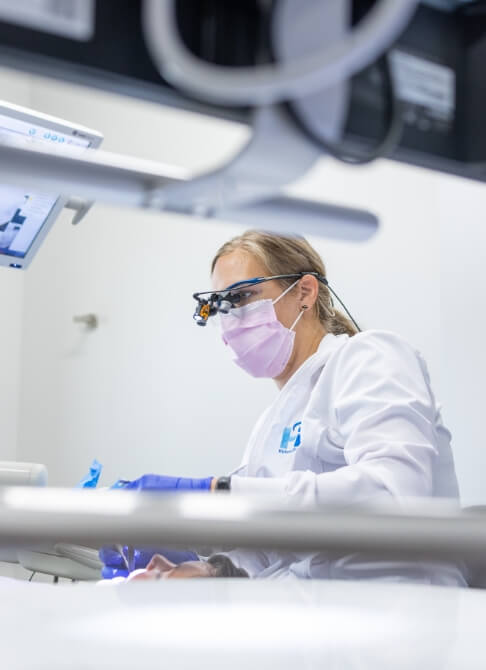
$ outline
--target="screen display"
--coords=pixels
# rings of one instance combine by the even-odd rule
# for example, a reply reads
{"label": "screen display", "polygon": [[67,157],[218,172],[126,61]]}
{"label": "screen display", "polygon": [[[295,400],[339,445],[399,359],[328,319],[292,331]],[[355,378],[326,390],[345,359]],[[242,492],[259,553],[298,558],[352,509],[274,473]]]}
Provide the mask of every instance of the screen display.
{"label": "screen display", "polygon": [[[19,187],[0,184],[0,254],[20,258],[24,258],[59,198],[59,194],[35,191]],[[86,148],[90,146],[90,140],[56,131],[50,128],[14,118],[0,113],[0,144],[15,144],[19,146],[27,146],[41,143],[54,145],[57,151],[62,151],[63,146]]]}

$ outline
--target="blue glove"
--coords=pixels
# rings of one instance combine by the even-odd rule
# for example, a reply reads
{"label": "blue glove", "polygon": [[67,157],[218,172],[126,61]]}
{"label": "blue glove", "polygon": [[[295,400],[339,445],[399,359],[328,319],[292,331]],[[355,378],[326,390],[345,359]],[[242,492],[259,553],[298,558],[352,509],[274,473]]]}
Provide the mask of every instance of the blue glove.
{"label": "blue glove", "polygon": [[124,483],[122,488],[126,490],[163,491],[172,491],[177,490],[181,491],[196,490],[202,491],[206,490],[210,490],[213,477],[203,478],[193,478],[175,477],[152,474],[146,474],[137,479]]}
{"label": "blue glove", "polygon": [[[174,477],[152,474],[146,474],[141,477],[132,481],[119,480],[112,488],[128,490],[159,491],[187,491],[192,490],[209,491],[213,477],[203,478],[188,478]],[[130,566],[130,571],[146,567],[154,554],[158,553],[163,555],[172,562],[177,564],[188,561],[200,559],[194,552],[186,551],[169,550],[162,548],[151,548],[145,547],[134,549],[134,556]],[[129,573],[125,561],[116,547],[112,546],[105,546],[100,549],[99,554],[100,559],[104,565],[101,572],[104,579],[111,579],[118,576],[126,577]],[[123,549],[126,558],[128,556],[128,549],[125,545]]]}
{"label": "blue glove", "polygon": [[103,467],[101,463],[94,459],[90,467],[89,473],[82,478],[80,482],[76,486],[76,488],[96,488]]}
{"label": "blue glove", "polygon": [[[134,549],[133,556],[133,560],[130,566],[130,571],[146,567],[154,554],[162,554],[170,561],[177,564],[187,561],[199,560],[198,555],[191,551],[180,551],[161,548],[153,548],[146,547],[142,548]],[[103,547],[99,550],[99,557],[104,565],[101,571],[102,579],[111,579],[115,577],[125,577],[129,574],[125,562],[117,548],[112,545]],[[128,547],[124,545],[123,550],[126,558],[128,555]]]}

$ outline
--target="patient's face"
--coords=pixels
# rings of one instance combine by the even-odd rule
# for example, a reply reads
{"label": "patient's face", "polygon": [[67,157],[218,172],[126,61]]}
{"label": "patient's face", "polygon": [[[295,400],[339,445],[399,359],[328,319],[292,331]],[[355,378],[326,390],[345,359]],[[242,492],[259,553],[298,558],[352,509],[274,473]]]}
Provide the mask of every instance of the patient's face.
{"label": "patient's face", "polygon": [[192,578],[211,577],[211,566],[203,561],[190,561],[182,563],[178,565],[171,562],[161,555],[157,554],[152,557],[145,571],[134,576],[130,581],[166,579],[181,578]]}

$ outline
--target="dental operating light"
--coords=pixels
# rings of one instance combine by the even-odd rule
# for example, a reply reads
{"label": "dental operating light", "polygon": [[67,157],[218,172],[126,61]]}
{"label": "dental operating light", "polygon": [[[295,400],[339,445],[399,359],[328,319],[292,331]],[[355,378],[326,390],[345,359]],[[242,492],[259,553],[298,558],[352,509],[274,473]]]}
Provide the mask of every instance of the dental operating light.
{"label": "dental operating light", "polygon": [[[37,20],[37,15],[22,16],[12,3],[4,12],[0,3],[0,64],[248,125],[251,129],[249,141],[236,156],[211,171],[175,178],[169,165],[139,169],[130,158],[101,155],[97,160],[88,152],[85,159],[57,155],[40,157],[35,153],[8,146],[0,155],[0,182],[18,187],[40,188],[70,194],[76,184],[84,201],[95,200],[236,223],[284,234],[321,235],[343,240],[366,241],[379,227],[375,214],[337,204],[292,197],[284,190],[307,174],[324,154],[356,164],[383,157],[486,182],[486,133],[482,120],[486,113],[486,96],[481,82],[486,50],[486,2],[387,0],[280,0],[274,2],[210,0],[134,0],[114,17],[111,2],[97,1],[95,12],[85,12],[85,1],[70,3],[78,8],[79,31]],[[203,306],[201,325],[217,310],[222,313],[231,309],[231,300],[212,300]],[[26,266],[28,259],[10,261],[12,267]],[[33,253],[43,237],[40,233],[33,242]],[[330,196],[323,187],[323,200]]]}

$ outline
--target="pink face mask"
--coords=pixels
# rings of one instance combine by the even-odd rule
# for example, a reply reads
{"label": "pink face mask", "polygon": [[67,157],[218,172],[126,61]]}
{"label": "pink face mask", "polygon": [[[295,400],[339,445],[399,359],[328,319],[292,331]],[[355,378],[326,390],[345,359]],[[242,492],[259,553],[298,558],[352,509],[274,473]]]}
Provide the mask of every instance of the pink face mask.
{"label": "pink face mask", "polygon": [[290,358],[293,348],[295,336],[294,329],[303,314],[303,310],[297,317],[290,329],[283,326],[276,316],[274,305],[296,285],[298,281],[288,287],[274,302],[270,299],[259,300],[245,306],[231,309],[229,313],[221,316],[222,336],[224,342],[233,350],[235,363],[254,377],[263,377],[274,378],[279,376],[284,370]]}

